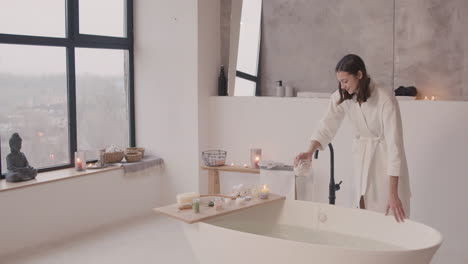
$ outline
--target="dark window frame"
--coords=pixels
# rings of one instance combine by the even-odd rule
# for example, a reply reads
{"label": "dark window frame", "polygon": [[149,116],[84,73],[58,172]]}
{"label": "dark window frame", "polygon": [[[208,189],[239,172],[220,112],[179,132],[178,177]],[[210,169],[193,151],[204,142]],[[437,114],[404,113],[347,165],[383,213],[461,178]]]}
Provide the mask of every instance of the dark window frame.
{"label": "dark window frame", "polygon": [[128,83],[129,136],[129,142],[132,147],[136,145],[135,130],[135,115],[134,92],[134,50],[133,45],[134,41],[133,30],[133,0],[126,0],[125,20],[126,24],[125,37],[117,37],[83,34],[79,33],[79,0],[64,0],[66,3],[66,16],[65,20],[66,32],[66,37],[62,38],[54,37],[24,35],[4,34],[0,33],[0,44],[8,44],[66,47],[67,73],[67,88],[68,110],[69,132],[69,164],[42,168],[37,171],[42,172],[74,167],[74,152],[77,151],[77,130],[76,107],[76,82],[75,59],[75,48],[96,48],[124,50],[128,51],[128,74],[129,78]]}
{"label": "dark window frame", "polygon": [[[260,79],[261,69],[262,50],[263,40],[263,32],[264,31],[260,30],[261,38],[260,37],[259,50],[259,56],[257,72],[257,76],[252,75],[245,72],[240,71],[236,70],[236,77],[250,81],[256,83],[255,96],[261,96],[261,77]],[[263,12],[261,12],[261,19],[260,23],[261,29],[263,26]]]}

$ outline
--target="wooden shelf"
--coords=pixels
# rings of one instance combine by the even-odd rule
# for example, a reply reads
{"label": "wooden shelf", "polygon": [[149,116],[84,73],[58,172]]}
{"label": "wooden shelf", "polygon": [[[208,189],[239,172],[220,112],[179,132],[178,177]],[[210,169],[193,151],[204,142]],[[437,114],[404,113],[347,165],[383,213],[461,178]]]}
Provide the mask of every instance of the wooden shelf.
{"label": "wooden shelf", "polygon": [[201,168],[208,171],[208,193],[211,194],[219,194],[220,192],[220,187],[219,172],[222,171],[232,172],[245,173],[258,174],[260,173],[260,169],[250,168],[241,167],[237,166],[225,166],[211,167],[202,165]]}
{"label": "wooden shelf", "polygon": [[236,166],[223,166],[213,167],[205,166],[201,166],[201,168],[207,170],[226,171],[232,172],[247,173],[251,173],[258,174],[260,173],[260,169],[251,168],[247,167],[248,168]]}
{"label": "wooden shelf", "polygon": [[156,212],[164,214],[168,216],[185,222],[190,224],[210,219],[215,217],[224,215],[239,211],[244,209],[269,203],[278,201],[285,200],[285,197],[274,194],[270,194],[268,199],[263,200],[259,199],[253,199],[250,201],[246,201],[244,205],[236,205],[234,200],[232,205],[226,207],[222,210],[218,211],[213,207],[207,207],[200,205],[200,213],[194,213],[191,209],[179,210],[177,204],[174,204],[154,209]]}

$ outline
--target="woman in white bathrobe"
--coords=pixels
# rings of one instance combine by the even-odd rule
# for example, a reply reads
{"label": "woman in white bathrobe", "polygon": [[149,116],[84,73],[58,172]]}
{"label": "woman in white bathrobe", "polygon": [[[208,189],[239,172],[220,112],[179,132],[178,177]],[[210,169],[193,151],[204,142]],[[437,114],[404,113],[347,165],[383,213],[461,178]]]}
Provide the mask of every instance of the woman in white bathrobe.
{"label": "woman in white bathrobe", "polygon": [[398,222],[403,221],[409,215],[410,205],[410,192],[408,170],[404,148],[401,117],[398,103],[391,90],[376,86],[367,73],[365,65],[359,56],[351,54],[341,58],[336,67],[336,76],[339,82],[338,89],[331,97],[327,112],[320,122],[316,131],[312,137],[310,146],[307,152],[300,153],[295,160],[296,166],[300,159],[311,160],[313,153],[317,150],[323,150],[333,139],[344,117],[349,118],[354,128],[353,148],[354,184],[352,188],[354,200],[353,205],[387,214],[392,213]]}

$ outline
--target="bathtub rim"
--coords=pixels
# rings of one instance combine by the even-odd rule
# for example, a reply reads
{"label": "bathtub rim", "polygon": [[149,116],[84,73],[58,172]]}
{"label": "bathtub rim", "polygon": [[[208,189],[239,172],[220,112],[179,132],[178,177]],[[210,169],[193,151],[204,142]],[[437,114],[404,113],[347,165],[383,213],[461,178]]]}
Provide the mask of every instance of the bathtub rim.
{"label": "bathtub rim", "polygon": [[[438,248],[442,245],[443,241],[443,237],[441,233],[437,230],[431,227],[426,224],[409,219],[405,219],[405,222],[408,221],[414,224],[422,226],[430,230],[435,234],[436,238],[431,245],[414,249],[410,249],[406,248],[393,250],[377,250],[362,248],[357,248],[342,246],[334,246],[323,244],[317,244],[304,242],[273,237],[260,235],[217,225],[213,223],[219,221],[223,221],[219,218],[215,218],[211,219],[208,219],[194,224],[202,224],[235,232],[239,232],[244,233],[250,235],[261,237],[267,237],[271,239],[286,241],[307,245],[311,245],[315,247],[331,249],[332,248],[343,250],[364,252],[387,253],[409,252],[424,251],[429,250],[434,248]],[[341,209],[348,210],[355,210],[355,208],[351,208],[340,206],[308,201],[299,201],[302,202],[313,203],[318,206],[337,207]],[[394,217],[392,216],[386,216],[381,213],[373,211],[367,210],[363,213],[367,213],[387,217]],[[340,232],[331,231],[327,230],[326,231],[340,234],[344,234]],[[224,218],[229,217],[229,215],[225,215],[221,217]],[[283,200],[282,203],[288,202],[287,200]],[[365,239],[369,239],[365,237],[357,236]],[[382,242],[384,241],[378,240],[376,240]],[[392,245],[399,246],[394,244],[392,244]],[[288,201],[291,202],[292,200]]]}

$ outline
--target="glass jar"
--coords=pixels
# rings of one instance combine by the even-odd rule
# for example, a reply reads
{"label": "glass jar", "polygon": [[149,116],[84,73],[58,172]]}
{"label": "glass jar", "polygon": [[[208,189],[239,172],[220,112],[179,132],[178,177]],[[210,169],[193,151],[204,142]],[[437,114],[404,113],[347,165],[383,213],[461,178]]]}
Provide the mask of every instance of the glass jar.
{"label": "glass jar", "polygon": [[199,213],[200,211],[200,199],[196,198],[198,199],[193,199],[192,202],[192,208],[194,213]]}

